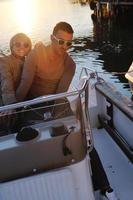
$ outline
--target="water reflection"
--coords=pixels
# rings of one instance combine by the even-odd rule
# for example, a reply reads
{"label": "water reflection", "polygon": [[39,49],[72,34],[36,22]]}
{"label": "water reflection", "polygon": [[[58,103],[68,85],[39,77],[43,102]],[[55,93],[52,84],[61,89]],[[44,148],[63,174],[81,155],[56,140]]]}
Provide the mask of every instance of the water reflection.
{"label": "water reflection", "polygon": [[[124,72],[126,72],[131,64],[133,59],[132,54],[133,56],[133,37],[132,39],[133,31],[132,29],[119,26],[115,27],[117,26],[114,24],[108,25],[110,24],[94,24],[93,29],[93,36],[80,38],[76,39],[75,42],[74,48],[72,50],[72,54],[74,58],[78,61],[78,65],[81,66],[85,66],[96,71],[107,80],[111,81],[111,82],[115,83],[120,90],[121,91],[128,96],[130,96],[129,85],[126,79],[125,80]],[[123,88],[126,89],[124,88],[128,89],[124,91]],[[112,73],[116,71],[116,74]]]}
{"label": "water reflection", "polygon": [[[123,24],[123,27],[119,24],[107,24],[107,23],[100,25],[102,24],[95,24],[94,22],[94,30],[93,28],[94,34],[94,40],[96,44],[95,44],[99,51],[101,52],[100,59],[104,60],[103,70],[105,70],[109,72],[126,72],[131,64],[133,59],[133,37],[132,39],[133,32],[132,27]],[[124,76],[124,74],[118,74],[120,75],[115,75],[111,78],[114,79],[115,84],[116,83],[120,82],[119,81],[123,83],[123,88],[127,88],[128,90],[129,86],[128,83]],[[130,94],[131,93],[127,94],[130,95]]]}
{"label": "water reflection", "polygon": [[5,2],[0,2],[0,11],[1,25],[0,40],[0,44],[6,46],[7,41],[17,32],[24,32],[28,34],[32,39],[34,43],[38,40],[44,40],[46,43],[49,39],[49,36],[51,33],[53,27],[57,22],[62,21],[66,21],[70,23],[73,27],[75,31],[74,37],[75,36],[76,37],[85,35],[87,36],[91,30],[92,28],[92,22],[90,16],[90,12],[89,5],[85,7],[81,7],[80,4],[74,4],[74,5],[69,2],[69,0],[62,0],[62,2],[59,0],[27,0],[29,1],[23,0],[25,1],[17,0],[12,0]]}
{"label": "water reflection", "polygon": [[38,0],[9,0],[11,1],[5,0],[7,1],[0,1],[0,14],[1,22],[0,41],[1,49],[5,51],[8,49],[8,43],[11,37],[17,32],[24,32],[28,34],[31,38],[34,43],[41,39],[45,43],[49,42],[49,37],[55,24],[60,21],[66,21],[70,23],[74,29],[74,46],[70,49],[70,53],[74,59],[77,64],[77,70],[76,75],[78,75],[81,67],[86,67],[103,73],[99,74],[107,80],[115,83],[120,90],[124,92],[130,92],[127,90],[123,91],[123,87],[127,87],[128,85],[126,79],[122,76],[115,76],[111,74],[112,71],[121,72],[127,70],[132,60],[133,50],[133,30],[126,27],[122,28],[117,23],[117,26],[113,24],[104,24],[100,25],[92,23],[91,16],[92,12],[87,2],[83,7],[78,0]]}
{"label": "water reflection", "polygon": [[[102,68],[107,70],[105,71],[113,72],[111,71],[118,72],[122,72],[127,71],[132,61],[133,49],[133,40],[132,36],[133,32],[132,27],[129,31],[129,26],[127,30],[123,25],[123,28],[114,24],[94,24],[94,39],[95,45],[102,54],[101,53],[100,59],[104,60],[104,68]],[[127,82],[124,76],[118,76],[119,80],[126,83]]]}
{"label": "water reflection", "polygon": [[30,0],[26,1],[28,0],[22,0],[24,1],[19,0],[15,0],[14,3],[14,8],[13,6],[14,12],[14,16],[16,20],[17,25],[19,30],[23,30],[23,32],[27,33],[27,34],[31,32],[33,26],[34,18],[35,20],[35,16],[36,4],[35,6],[34,1]]}

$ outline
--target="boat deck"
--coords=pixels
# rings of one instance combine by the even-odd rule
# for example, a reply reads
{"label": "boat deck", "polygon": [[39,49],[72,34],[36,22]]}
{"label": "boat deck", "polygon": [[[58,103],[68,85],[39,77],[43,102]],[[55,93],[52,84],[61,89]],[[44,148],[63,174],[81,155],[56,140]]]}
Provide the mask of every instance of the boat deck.
{"label": "boat deck", "polygon": [[117,195],[117,197],[121,200],[131,200],[133,195],[133,189],[132,191],[133,181],[133,165],[124,154],[118,146],[108,134],[105,130],[106,129],[93,129],[94,140],[95,148],[96,148],[98,152],[106,172],[110,182]]}

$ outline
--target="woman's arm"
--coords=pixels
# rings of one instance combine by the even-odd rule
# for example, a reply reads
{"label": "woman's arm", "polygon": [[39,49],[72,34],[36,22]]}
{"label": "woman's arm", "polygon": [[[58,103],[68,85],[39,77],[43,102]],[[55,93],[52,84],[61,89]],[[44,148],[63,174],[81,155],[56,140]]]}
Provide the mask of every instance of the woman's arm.
{"label": "woman's arm", "polygon": [[2,100],[4,105],[15,103],[17,101],[15,95],[15,90],[13,78],[13,75],[12,75],[10,66],[5,62],[1,62],[3,63],[0,63],[0,78],[1,88],[1,92]]}

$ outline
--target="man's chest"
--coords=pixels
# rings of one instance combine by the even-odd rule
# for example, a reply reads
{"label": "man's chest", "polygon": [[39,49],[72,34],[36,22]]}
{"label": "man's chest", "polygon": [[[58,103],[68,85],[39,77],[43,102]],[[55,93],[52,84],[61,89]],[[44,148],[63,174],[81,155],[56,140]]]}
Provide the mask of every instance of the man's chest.
{"label": "man's chest", "polygon": [[49,60],[43,60],[43,62],[38,63],[37,70],[37,75],[42,78],[51,80],[56,79],[60,79],[64,72],[65,67],[64,62],[56,62]]}

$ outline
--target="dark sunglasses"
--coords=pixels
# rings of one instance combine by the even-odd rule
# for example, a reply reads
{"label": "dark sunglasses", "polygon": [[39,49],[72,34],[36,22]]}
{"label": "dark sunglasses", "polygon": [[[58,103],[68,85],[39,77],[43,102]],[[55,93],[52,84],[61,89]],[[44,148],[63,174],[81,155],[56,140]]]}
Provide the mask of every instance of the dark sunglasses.
{"label": "dark sunglasses", "polygon": [[61,39],[60,39],[53,35],[53,37],[59,45],[64,45],[64,44],[68,47],[70,47],[72,45],[72,41],[68,41]]}
{"label": "dark sunglasses", "polygon": [[29,48],[30,44],[29,46],[29,43],[24,42],[26,43],[22,42],[15,42],[14,45],[15,47],[20,48],[20,47]]}

